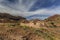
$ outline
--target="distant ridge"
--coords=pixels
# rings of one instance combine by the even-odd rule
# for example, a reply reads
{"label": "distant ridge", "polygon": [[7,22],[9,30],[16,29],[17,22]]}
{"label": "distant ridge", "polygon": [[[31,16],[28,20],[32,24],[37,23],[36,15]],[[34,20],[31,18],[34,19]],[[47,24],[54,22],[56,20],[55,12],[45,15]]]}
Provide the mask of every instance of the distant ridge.
{"label": "distant ridge", "polygon": [[26,18],[19,16],[13,16],[7,13],[0,13],[0,22],[5,22],[3,23],[8,22],[13,22],[11,23],[16,22],[19,20],[25,20]]}
{"label": "distant ridge", "polygon": [[25,19],[24,17],[20,16],[13,16],[7,13],[0,13],[0,18],[6,18],[14,20]]}
{"label": "distant ridge", "polygon": [[60,15],[59,14],[55,14],[55,15],[49,17],[45,20],[56,20],[60,19]]}
{"label": "distant ridge", "polygon": [[33,19],[38,19],[43,20],[51,16],[52,15],[46,14],[37,14],[29,16],[26,18],[30,20]]}

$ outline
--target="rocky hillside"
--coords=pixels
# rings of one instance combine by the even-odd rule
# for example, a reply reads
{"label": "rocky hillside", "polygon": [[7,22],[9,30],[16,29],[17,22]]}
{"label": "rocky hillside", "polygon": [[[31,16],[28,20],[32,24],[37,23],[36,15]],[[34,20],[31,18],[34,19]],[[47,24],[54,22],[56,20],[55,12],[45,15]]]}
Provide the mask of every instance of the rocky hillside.
{"label": "rocky hillside", "polygon": [[52,27],[54,26],[55,27],[60,27],[60,15],[56,14],[56,15],[50,17],[46,19],[45,20],[47,24],[48,25]]}
{"label": "rocky hillside", "polygon": [[[0,17],[0,40],[60,40],[60,24],[59,26],[60,22],[60,15],[55,15],[48,18],[44,20],[37,20],[39,19],[31,20],[27,20],[24,18],[19,16],[19,17],[12,16],[8,14],[3,14],[5,13],[2,14],[1,12]],[[5,22],[5,20],[6,20],[6,21]],[[1,21],[2,21],[2,22],[1,23]]]}

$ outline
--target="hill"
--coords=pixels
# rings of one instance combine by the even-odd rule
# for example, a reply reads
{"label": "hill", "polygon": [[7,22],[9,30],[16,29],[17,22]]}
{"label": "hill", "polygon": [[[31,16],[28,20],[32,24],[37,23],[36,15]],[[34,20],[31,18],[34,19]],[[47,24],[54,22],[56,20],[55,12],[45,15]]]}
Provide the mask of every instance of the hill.
{"label": "hill", "polygon": [[19,16],[13,16],[7,13],[0,13],[0,22],[4,22],[2,23],[7,22],[17,22],[19,20],[25,20],[26,18]]}
{"label": "hill", "polygon": [[[23,17],[18,16],[20,17],[13,16],[9,14],[7,14],[1,13],[0,16],[0,40],[60,40],[60,24],[59,26],[60,22],[60,15],[55,15],[48,18],[44,20],[35,19],[33,20],[27,20]],[[6,21],[5,22],[5,20],[6,20]],[[12,22],[12,20],[13,20],[13,21]],[[1,21],[2,21],[2,22],[1,23]]]}
{"label": "hill", "polygon": [[60,15],[56,14],[56,15],[50,17],[46,19],[45,20],[47,24],[48,25],[52,27],[52,26],[56,27],[60,27]]}

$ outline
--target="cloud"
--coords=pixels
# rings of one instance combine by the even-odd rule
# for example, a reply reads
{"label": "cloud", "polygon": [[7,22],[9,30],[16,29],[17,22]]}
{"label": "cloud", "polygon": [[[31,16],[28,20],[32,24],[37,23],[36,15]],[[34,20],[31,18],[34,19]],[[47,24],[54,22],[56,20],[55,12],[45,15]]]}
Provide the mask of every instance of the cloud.
{"label": "cloud", "polygon": [[19,1],[15,4],[13,3],[9,3],[9,1],[7,0],[0,0],[0,12],[1,12],[5,13],[3,12],[8,13],[14,15],[24,16],[24,17],[28,15],[31,15],[31,13],[27,11],[31,8],[31,6],[37,1],[33,0],[27,0],[25,1],[27,2],[23,3],[24,0],[17,0]]}
{"label": "cloud", "polygon": [[34,5],[37,0],[14,0],[12,1],[8,0],[4,0],[0,2],[2,3],[1,4],[12,9],[18,10],[21,11],[29,11],[30,8]]}
{"label": "cloud", "polygon": [[46,13],[51,14],[60,14],[60,6],[59,6],[52,8],[53,7],[49,8],[51,9],[47,8],[37,10],[34,12],[32,13],[36,14],[38,13],[39,14],[48,14]]}
{"label": "cloud", "polygon": [[[5,13],[3,12],[8,13],[14,15],[16,15],[25,17],[30,16],[36,14],[60,14],[60,6],[54,6],[56,7],[53,6],[49,8],[37,9],[39,10],[33,11],[29,11],[29,9],[33,6],[36,1],[37,0],[26,0],[25,4],[24,2],[23,4],[23,0],[19,0],[19,2],[17,2],[17,3],[13,5],[14,4],[8,4],[8,2],[4,5],[2,4],[5,4],[1,2],[6,2],[4,0],[0,0],[0,12]],[[6,5],[7,4],[9,5]],[[15,8],[16,8],[16,9],[15,10]],[[17,9],[19,10],[16,10]]]}

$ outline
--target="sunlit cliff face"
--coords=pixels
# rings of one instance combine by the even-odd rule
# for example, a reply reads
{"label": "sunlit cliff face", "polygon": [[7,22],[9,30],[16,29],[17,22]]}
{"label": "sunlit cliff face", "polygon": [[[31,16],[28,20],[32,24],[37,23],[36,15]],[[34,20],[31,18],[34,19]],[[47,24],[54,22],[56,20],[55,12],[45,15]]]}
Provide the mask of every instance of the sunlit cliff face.
{"label": "sunlit cliff face", "polygon": [[56,13],[60,14],[60,0],[0,0],[0,12],[5,12],[15,15],[24,16],[25,17],[37,14],[56,14]]}

